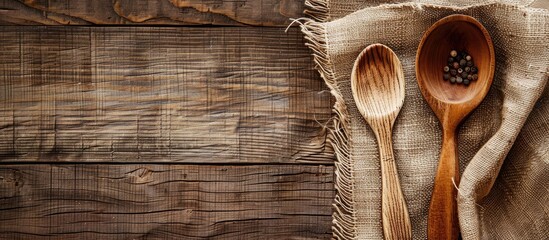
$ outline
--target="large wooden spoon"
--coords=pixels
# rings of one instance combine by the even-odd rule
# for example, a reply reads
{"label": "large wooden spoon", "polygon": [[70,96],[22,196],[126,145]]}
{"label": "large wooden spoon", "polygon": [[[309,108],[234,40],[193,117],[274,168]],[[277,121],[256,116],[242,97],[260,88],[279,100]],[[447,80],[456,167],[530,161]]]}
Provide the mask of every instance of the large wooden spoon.
{"label": "large wooden spoon", "polygon": [[382,220],[385,239],[405,240],[411,238],[411,226],[408,212],[400,186],[392,146],[392,128],[404,101],[405,91],[405,81],[401,63],[393,51],[384,45],[380,44],[374,44],[369,46],[361,52],[354,64],[351,79],[352,92],[358,109],[372,129],[376,137],[379,146],[382,181]]}
{"label": "large wooden spoon", "polygon": [[[491,39],[486,29],[477,21],[473,18],[465,15],[451,15],[438,21],[427,30],[420,43],[416,58],[416,74],[419,86],[423,96],[434,112],[441,124],[442,130],[442,147],[429,210],[428,223],[428,239],[436,240],[457,239],[459,234],[456,197],[457,191],[456,187],[459,183],[459,164],[457,153],[456,131],[458,126],[467,115],[480,104],[486,95],[491,85],[495,69],[495,56]],[[471,55],[478,69],[478,80],[473,82],[468,86],[461,84],[452,84],[448,81],[443,81],[443,68],[446,64],[451,49],[465,50]]]}

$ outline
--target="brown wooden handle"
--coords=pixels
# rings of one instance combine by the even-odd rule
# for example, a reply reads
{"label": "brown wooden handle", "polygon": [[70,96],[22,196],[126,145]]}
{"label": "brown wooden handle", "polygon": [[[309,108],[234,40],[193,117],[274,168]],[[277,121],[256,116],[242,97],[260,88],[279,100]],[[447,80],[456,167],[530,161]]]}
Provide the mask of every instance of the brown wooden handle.
{"label": "brown wooden handle", "polygon": [[457,142],[455,136],[455,131],[448,131],[444,130],[441,153],[430,204],[428,219],[428,239],[433,240],[454,240],[458,238],[459,230],[457,211],[457,203],[456,201],[457,191],[456,187],[459,183],[459,163],[457,155]]}
{"label": "brown wooden handle", "polygon": [[384,235],[386,240],[403,240],[412,239],[412,233],[410,219],[404,197],[401,189],[396,166],[394,159],[391,135],[390,132],[378,137],[378,141],[380,150],[380,155],[382,179],[382,219]]}

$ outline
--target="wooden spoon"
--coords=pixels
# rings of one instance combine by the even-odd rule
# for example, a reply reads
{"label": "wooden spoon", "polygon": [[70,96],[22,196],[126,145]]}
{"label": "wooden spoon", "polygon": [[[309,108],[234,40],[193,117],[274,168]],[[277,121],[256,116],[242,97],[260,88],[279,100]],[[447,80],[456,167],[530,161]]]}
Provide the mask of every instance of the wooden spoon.
{"label": "wooden spoon", "polygon": [[395,239],[402,240],[411,239],[411,226],[407,208],[400,186],[393,154],[392,139],[392,128],[404,101],[405,93],[405,81],[401,63],[393,51],[384,45],[380,44],[374,44],[369,46],[361,52],[354,64],[351,79],[352,92],[358,109],[372,129],[376,137],[379,146],[382,181],[382,220],[385,239]]}
{"label": "wooden spoon", "polygon": [[[443,134],[442,141],[442,147],[429,210],[428,223],[428,239],[457,239],[459,232],[458,226],[456,197],[457,191],[456,187],[459,183],[459,164],[457,153],[456,129],[465,117],[480,104],[486,95],[491,85],[495,69],[495,55],[491,39],[486,29],[474,18],[464,15],[451,15],[438,21],[427,30],[420,43],[416,58],[416,74],[419,86],[423,96],[438,118],[441,124]],[[452,49],[459,50],[466,50],[472,57],[474,62],[478,69],[478,80],[471,82],[469,86],[462,84],[452,84],[448,81],[443,80],[443,68],[447,63],[447,59]]]}

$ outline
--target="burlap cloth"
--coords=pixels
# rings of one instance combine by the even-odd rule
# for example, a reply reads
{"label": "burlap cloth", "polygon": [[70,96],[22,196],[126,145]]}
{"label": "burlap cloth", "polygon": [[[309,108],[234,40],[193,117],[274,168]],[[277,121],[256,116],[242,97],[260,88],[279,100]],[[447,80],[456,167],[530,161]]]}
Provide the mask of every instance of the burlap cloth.
{"label": "burlap cloth", "polygon": [[380,165],[375,137],[355,106],[350,87],[350,75],[353,64],[360,51],[371,43],[382,43],[392,48],[401,60],[406,80],[406,99],[394,128],[394,149],[400,179],[412,222],[414,239],[426,239],[428,208],[441,146],[441,131],[438,121],[419,91],[415,75],[415,56],[421,36],[434,22],[450,14],[459,13],[475,17],[487,28],[493,40],[496,54],[496,71],[493,85],[485,100],[461,126],[458,138],[459,155],[462,177],[459,187],[458,206],[461,233],[464,239],[549,239],[549,90],[544,90],[548,77],[549,51],[549,10],[530,7],[531,1],[495,1],[480,3],[473,1],[419,1],[385,4],[379,1],[343,0],[307,0],[309,18],[302,26],[319,70],[337,101],[333,109],[337,114],[330,137],[336,151],[336,190],[333,231],[335,239],[382,239]]}

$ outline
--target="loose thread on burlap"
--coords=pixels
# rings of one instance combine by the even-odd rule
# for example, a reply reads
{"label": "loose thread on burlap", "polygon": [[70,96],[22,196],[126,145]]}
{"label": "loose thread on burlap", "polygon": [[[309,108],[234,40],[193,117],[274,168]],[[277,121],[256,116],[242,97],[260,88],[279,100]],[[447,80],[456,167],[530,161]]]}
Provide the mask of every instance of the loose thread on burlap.
{"label": "loose thread on burlap", "polygon": [[310,19],[303,17],[300,18],[294,19],[295,18],[290,18],[291,22],[286,28],[284,32],[287,32],[291,26],[295,23],[297,23],[301,26],[305,23],[299,22],[302,21],[306,21]]}
{"label": "loose thread on burlap", "polygon": [[453,185],[457,191],[459,195],[461,195],[463,198],[464,196],[461,192],[458,186],[456,185],[454,177],[452,177],[451,180]]}
{"label": "loose thread on burlap", "polygon": [[[456,189],[458,191],[458,195],[462,197],[462,198],[466,198],[467,197],[464,193],[463,195],[461,191],[459,188],[456,184],[454,179],[452,176],[451,180],[453,185]],[[484,208],[483,206],[479,204],[475,201],[474,203],[481,209],[485,209]]]}
{"label": "loose thread on burlap", "polygon": [[331,118],[327,119],[325,123],[321,123],[316,117],[316,113],[313,117],[315,119],[312,119],[322,127],[322,131],[323,130],[329,129],[329,122],[334,120],[334,117],[329,117]]}

